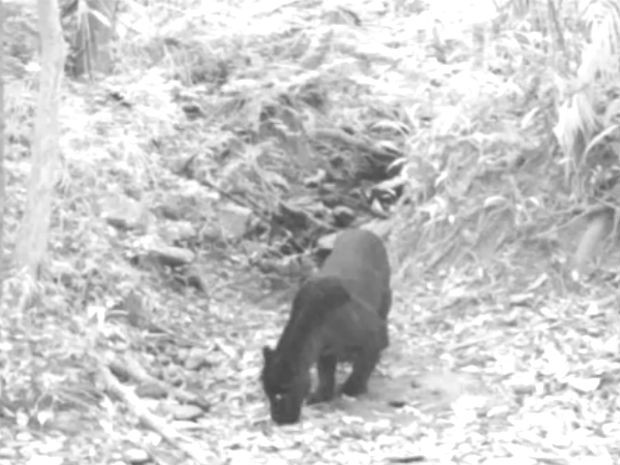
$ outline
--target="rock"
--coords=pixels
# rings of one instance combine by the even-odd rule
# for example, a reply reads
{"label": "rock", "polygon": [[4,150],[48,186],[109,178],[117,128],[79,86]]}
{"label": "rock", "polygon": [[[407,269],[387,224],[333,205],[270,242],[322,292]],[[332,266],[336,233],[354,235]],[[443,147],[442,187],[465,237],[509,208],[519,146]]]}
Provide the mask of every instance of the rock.
{"label": "rock", "polygon": [[307,199],[297,199],[294,203],[280,202],[278,210],[278,216],[284,226],[292,230],[307,229],[312,224],[306,209],[308,203]]}
{"label": "rock", "polygon": [[155,213],[167,219],[176,221],[181,218],[178,208],[174,205],[163,204],[155,207],[154,210]]}
{"label": "rock", "polygon": [[157,399],[165,398],[168,394],[167,390],[161,385],[157,383],[145,382],[138,385],[135,391],[139,397],[146,397],[150,398]]}
{"label": "rock", "polygon": [[153,245],[149,251],[148,255],[164,265],[174,267],[186,265],[192,262],[195,257],[193,252],[187,249],[179,247],[160,245]]}
{"label": "rock", "polygon": [[317,240],[317,249],[324,251],[331,251],[336,238],[339,233],[340,232],[336,232],[323,236]]}
{"label": "rock", "polygon": [[190,350],[188,355],[184,363],[186,369],[196,371],[204,367],[208,367],[212,365],[209,359],[210,352],[205,349],[194,348]]}
{"label": "rock", "polygon": [[219,227],[219,225],[211,223],[206,223],[201,227],[199,235],[199,240],[202,242],[218,242],[223,239],[223,235],[222,228]]}
{"label": "rock", "polygon": [[168,221],[159,227],[159,234],[166,243],[174,243],[180,241],[185,241],[195,237],[197,234],[196,230],[190,222],[186,221]]}
{"label": "rock", "polygon": [[193,405],[179,405],[169,408],[170,412],[176,420],[189,421],[195,420],[203,415],[203,411],[200,407]]}
{"label": "rock", "polygon": [[193,102],[191,103],[187,103],[182,105],[182,109],[186,115],[189,120],[194,120],[200,117],[206,117],[205,113],[200,106]]}
{"label": "rock", "polygon": [[127,230],[132,230],[137,229],[145,231],[149,228],[147,227],[154,222],[154,215],[142,204],[128,197],[120,195],[112,196],[106,198],[101,206],[102,210],[102,217],[112,226],[118,229]]}
{"label": "rock", "polygon": [[151,461],[151,458],[148,452],[142,449],[136,448],[129,448],[123,452],[123,457],[125,461],[133,465],[138,465],[146,463]]}
{"label": "rock", "polygon": [[225,237],[229,239],[239,239],[244,235],[247,229],[252,212],[249,208],[230,203],[220,205],[219,214],[219,222]]}
{"label": "rock", "polygon": [[351,225],[355,218],[355,212],[350,208],[346,206],[341,205],[334,208],[333,213],[336,226],[341,227],[347,227]]}

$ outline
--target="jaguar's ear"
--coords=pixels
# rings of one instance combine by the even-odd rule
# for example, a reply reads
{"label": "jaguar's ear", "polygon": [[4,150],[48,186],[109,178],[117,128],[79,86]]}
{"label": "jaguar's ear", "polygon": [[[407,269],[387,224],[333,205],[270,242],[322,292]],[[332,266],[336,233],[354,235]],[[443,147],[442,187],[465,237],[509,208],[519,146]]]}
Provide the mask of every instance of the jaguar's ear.
{"label": "jaguar's ear", "polygon": [[267,363],[270,361],[274,351],[268,346],[264,346],[263,349],[263,355],[265,363]]}

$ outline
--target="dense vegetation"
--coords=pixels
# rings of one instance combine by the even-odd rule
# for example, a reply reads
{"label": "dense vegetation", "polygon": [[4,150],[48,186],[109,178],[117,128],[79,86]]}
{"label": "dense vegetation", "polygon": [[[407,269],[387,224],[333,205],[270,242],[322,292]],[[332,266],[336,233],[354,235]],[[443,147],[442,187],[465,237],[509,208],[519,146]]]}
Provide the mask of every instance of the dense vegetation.
{"label": "dense vegetation", "polygon": [[[15,262],[3,263],[4,289],[0,334],[0,463],[413,463],[615,463],[620,452],[619,341],[617,251],[619,14],[615,2],[449,2],[399,1],[325,2],[310,0],[267,2],[170,0],[121,2],[115,12],[103,11],[97,0],[62,2],[62,29],[69,47],[59,102],[61,165],[53,169],[54,195],[46,259],[34,277]],[[330,404],[305,408],[301,424],[278,428],[271,423],[259,379],[262,345],[274,343],[284,323],[292,294],[330,243],[333,232],[350,225],[364,225],[385,239],[393,268],[390,343],[363,399],[340,398]],[[41,245],[25,243],[19,224],[26,216],[40,75],[36,8],[28,2],[4,2],[4,62],[6,158],[5,256]]]}

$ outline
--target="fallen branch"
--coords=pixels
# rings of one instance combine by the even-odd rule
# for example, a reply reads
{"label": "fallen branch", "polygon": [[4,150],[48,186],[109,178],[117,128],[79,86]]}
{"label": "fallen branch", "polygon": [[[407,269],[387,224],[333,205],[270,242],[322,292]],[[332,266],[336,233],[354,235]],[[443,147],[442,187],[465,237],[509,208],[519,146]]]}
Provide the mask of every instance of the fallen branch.
{"label": "fallen branch", "polygon": [[173,396],[176,399],[183,403],[188,403],[196,405],[206,410],[209,406],[207,401],[195,394],[176,387],[172,387],[160,380],[151,376],[139,363],[132,359],[126,357],[121,360],[117,359],[111,360],[107,362],[108,366],[113,372],[120,373],[140,383],[146,383],[154,385]]}
{"label": "fallen branch", "polygon": [[170,444],[184,453],[198,463],[213,463],[204,452],[204,445],[200,445],[192,439],[182,435],[175,429],[171,427],[161,418],[156,416],[149,411],[142,402],[140,398],[130,389],[119,383],[108,367],[104,363],[99,362],[98,370],[102,379],[104,382],[106,391],[112,394],[124,402],[130,410],[140,421],[144,425],[157,433]]}

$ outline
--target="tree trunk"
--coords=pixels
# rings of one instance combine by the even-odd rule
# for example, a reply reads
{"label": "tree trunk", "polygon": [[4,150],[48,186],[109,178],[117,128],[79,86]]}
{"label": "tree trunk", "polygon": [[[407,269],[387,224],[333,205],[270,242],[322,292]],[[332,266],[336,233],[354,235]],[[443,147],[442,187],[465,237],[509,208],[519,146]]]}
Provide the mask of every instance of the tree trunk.
{"label": "tree trunk", "polygon": [[[6,271],[4,256],[4,218],[6,201],[5,186],[4,155],[4,137],[5,127],[4,104],[4,83],[3,79],[4,73],[4,47],[0,47],[0,303],[2,303],[4,275]],[[4,9],[1,0],[0,1],[0,44],[4,44]]]}
{"label": "tree trunk", "polygon": [[62,35],[57,0],[38,0],[38,24],[40,36],[41,66],[38,103],[33,144],[31,173],[29,182],[26,209],[20,228],[19,237],[16,250],[16,264],[21,269],[25,268],[30,277],[36,279],[47,248],[53,194],[59,163],[59,133],[58,110],[66,47]]}

